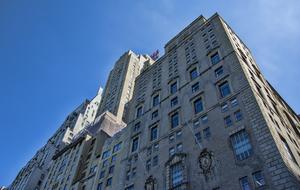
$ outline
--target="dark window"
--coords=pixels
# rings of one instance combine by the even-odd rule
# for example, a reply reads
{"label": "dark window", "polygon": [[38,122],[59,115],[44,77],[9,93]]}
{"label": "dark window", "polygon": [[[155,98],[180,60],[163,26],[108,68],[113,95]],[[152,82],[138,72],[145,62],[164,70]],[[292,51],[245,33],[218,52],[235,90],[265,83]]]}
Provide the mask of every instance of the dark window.
{"label": "dark window", "polygon": [[102,190],[102,187],[103,183],[99,183],[97,186],[97,190]]}
{"label": "dark window", "polygon": [[201,117],[202,124],[204,124],[208,123],[208,117],[209,116],[205,115]]}
{"label": "dark window", "polygon": [[150,159],[146,161],[146,169],[148,172],[151,168],[151,160]]}
{"label": "dark window", "polygon": [[178,152],[182,152],[183,148],[183,147],[182,143],[180,143],[176,145],[176,151]]}
{"label": "dark window", "polygon": [[221,76],[223,73],[223,67],[222,66],[218,68],[215,70],[215,75],[217,78]]}
{"label": "dark window", "polygon": [[239,121],[243,119],[243,118],[242,114],[240,110],[239,110],[234,113],[236,121]]}
{"label": "dark window", "polygon": [[125,190],[134,190],[134,185],[129,185],[131,186],[126,187]]}
{"label": "dark window", "polygon": [[177,92],[177,82],[175,82],[171,84],[170,87],[170,93],[173,94],[176,92]]}
{"label": "dark window", "polygon": [[153,159],[153,166],[157,166],[158,164],[158,156],[154,156]]}
{"label": "dark window", "polygon": [[153,97],[153,102],[152,103],[153,107],[157,106],[159,103],[159,95],[157,95]]}
{"label": "dark window", "polygon": [[121,145],[122,143],[121,142],[117,144],[113,147],[113,153],[114,153],[120,150],[121,149]]}
{"label": "dark window", "polygon": [[198,77],[198,73],[196,68],[194,68],[194,69],[190,71],[190,79],[193,80]]}
{"label": "dark window", "polygon": [[102,157],[102,159],[105,159],[109,157],[110,155],[110,150],[106,150],[108,151],[103,152]]}
{"label": "dark window", "polygon": [[201,136],[201,132],[197,132],[195,135],[195,141],[196,143],[200,143],[202,138]]}
{"label": "dark window", "polygon": [[156,140],[158,137],[158,127],[156,126],[151,128],[151,132],[150,141]]}
{"label": "dark window", "polygon": [[173,147],[172,146],[169,150],[169,156],[171,156],[175,154],[175,148]]}
{"label": "dark window", "polygon": [[225,97],[229,95],[231,92],[229,85],[229,83],[227,82],[225,82],[219,85],[219,89],[221,96],[221,97]]}
{"label": "dark window", "polygon": [[208,127],[204,129],[203,132],[204,138],[209,138],[211,135],[210,128]]}
{"label": "dark window", "polygon": [[249,157],[252,153],[252,147],[250,143],[250,140],[246,131],[244,130],[242,130],[234,134],[230,137],[231,141],[235,154],[237,160],[243,160]]}
{"label": "dark window", "polygon": [[139,137],[135,137],[132,141],[132,146],[131,151],[134,152],[137,150],[138,146]]}
{"label": "dark window", "polygon": [[152,113],[152,119],[156,119],[154,118],[158,117],[158,110],[157,110],[153,112]]}
{"label": "dark window", "polygon": [[140,122],[139,122],[135,124],[133,130],[135,132],[139,130],[140,128]]}
{"label": "dark window", "polygon": [[240,180],[240,185],[242,190],[251,190],[250,184],[249,183],[247,175],[246,177],[240,178],[239,182]]}
{"label": "dark window", "polygon": [[112,177],[111,177],[107,179],[106,186],[111,186],[112,184]]}
{"label": "dark window", "polygon": [[101,171],[99,175],[99,179],[102,179],[103,178],[105,174],[105,170]]}
{"label": "dark window", "polygon": [[171,117],[171,128],[174,128],[178,126],[179,124],[179,115],[177,111],[176,113],[172,114]]}
{"label": "dark window", "polygon": [[238,102],[236,98],[232,98],[234,99],[231,99],[231,106],[234,107],[238,105]]}
{"label": "dark window", "polygon": [[228,109],[228,104],[227,103],[223,103],[221,106],[221,111],[224,112],[228,111],[229,107]]}
{"label": "dark window", "polygon": [[256,187],[260,187],[265,185],[265,182],[264,177],[261,171],[257,171],[259,172],[256,172],[252,174],[254,182]]}
{"label": "dark window", "polygon": [[192,93],[196,92],[200,89],[199,82],[198,82],[193,85],[192,86]]}
{"label": "dark window", "polygon": [[137,108],[136,115],[137,118],[141,116],[142,116],[142,106],[141,106]]}
{"label": "dark window", "polygon": [[109,174],[112,174],[114,171],[114,166],[110,166],[109,169]]}
{"label": "dark window", "polygon": [[216,53],[214,53],[211,57],[211,63],[214,64],[218,63],[220,61],[220,57],[217,51]]}
{"label": "dark window", "polygon": [[177,105],[178,103],[178,97],[173,97],[175,98],[171,99],[171,107],[173,107]]}
{"label": "dark window", "polygon": [[203,103],[201,98],[200,98],[194,101],[194,111],[196,114],[202,111],[203,111]]}
{"label": "dark window", "polygon": [[225,125],[227,127],[233,126],[231,125],[233,124],[230,116],[226,116],[224,119]]}

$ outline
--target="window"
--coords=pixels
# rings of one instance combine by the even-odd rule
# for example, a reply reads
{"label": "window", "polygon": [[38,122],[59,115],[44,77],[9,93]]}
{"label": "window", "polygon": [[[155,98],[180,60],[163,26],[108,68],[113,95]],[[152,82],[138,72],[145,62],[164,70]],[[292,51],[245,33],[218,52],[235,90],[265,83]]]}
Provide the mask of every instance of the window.
{"label": "window", "polygon": [[221,76],[223,73],[223,67],[222,66],[218,68],[215,70],[215,75],[217,78]]}
{"label": "window", "polygon": [[175,98],[171,99],[171,107],[173,107],[177,105],[178,103],[178,97],[173,97]]}
{"label": "window", "polygon": [[138,106],[136,113],[136,117],[138,118],[142,116],[142,109],[143,109],[141,105],[139,108]]}
{"label": "window", "polygon": [[210,57],[211,59],[211,63],[214,64],[218,63],[220,61],[220,57],[217,51],[216,53],[215,53]]}
{"label": "window", "polygon": [[201,132],[197,132],[195,135],[195,143],[200,143],[201,141]]}
{"label": "window", "polygon": [[120,150],[121,149],[121,145],[122,143],[121,142],[117,144],[113,147],[113,153],[114,153]]}
{"label": "window", "polygon": [[99,175],[99,179],[102,179],[103,178],[105,174],[105,170],[102,170]]}
{"label": "window", "polygon": [[257,171],[259,172],[256,172],[252,174],[255,185],[255,187],[260,187],[265,185],[265,181],[263,175],[261,171]]}
{"label": "window", "polygon": [[109,167],[109,172],[107,173],[112,174],[114,171],[114,165],[113,165]]}
{"label": "window", "polygon": [[228,104],[227,103],[223,103],[221,106],[221,111],[224,112],[228,111]]}
{"label": "window", "polygon": [[153,114],[151,115],[152,119],[154,119],[158,117],[158,110],[155,111],[151,113]]}
{"label": "window", "polygon": [[201,117],[202,124],[206,124],[208,122],[208,118],[207,115]]}
{"label": "window", "polygon": [[243,160],[247,158],[251,155],[252,151],[252,146],[251,146],[249,138],[247,132],[244,130],[242,130],[234,134],[230,137],[231,139],[231,141],[235,154],[237,160]]}
{"label": "window", "polygon": [[182,130],[180,130],[176,132],[176,137],[177,139],[181,137],[182,135]]}
{"label": "window", "polygon": [[177,111],[176,113],[172,114],[171,117],[171,128],[174,128],[178,126],[179,124],[179,115]]}
{"label": "window", "polygon": [[251,190],[250,184],[249,183],[247,175],[246,177],[240,178],[239,182],[240,180],[240,185],[242,190]]}
{"label": "window", "polygon": [[158,127],[156,126],[151,128],[151,132],[150,135],[151,133],[150,137],[150,141],[156,140],[158,137]]}
{"label": "window", "polygon": [[112,184],[112,177],[111,177],[107,179],[106,186],[111,186]]}
{"label": "window", "polygon": [[110,155],[110,150],[106,150],[108,151],[103,152],[102,156],[102,160],[108,158]]}
{"label": "window", "polygon": [[104,160],[102,164],[102,167],[106,167],[108,164],[108,159],[106,160]]}
{"label": "window", "polygon": [[125,190],[134,190],[134,185],[129,185],[131,186],[126,187]]}
{"label": "window", "polygon": [[172,146],[169,150],[169,156],[171,156],[175,154],[175,148],[173,147]]}
{"label": "window", "polygon": [[114,163],[116,160],[117,156],[115,155],[114,154],[111,158],[111,163]]}
{"label": "window", "polygon": [[228,96],[231,92],[229,85],[229,84],[227,81],[219,85],[219,90],[222,98]]}
{"label": "window", "polygon": [[231,106],[234,107],[238,105],[238,102],[236,98],[233,98],[231,101]]}
{"label": "window", "polygon": [[152,161],[153,165],[153,166],[157,166],[158,164],[158,156],[154,156]]}
{"label": "window", "polygon": [[210,128],[208,127],[204,129],[203,132],[204,138],[209,138],[211,135]]}
{"label": "window", "polygon": [[139,122],[135,124],[133,128],[133,131],[136,132],[140,129],[140,122]]}
{"label": "window", "polygon": [[173,94],[177,92],[177,82],[175,82],[171,84],[170,87],[170,93]]}
{"label": "window", "polygon": [[134,139],[133,137],[132,144],[131,151],[134,152],[138,149],[138,145],[139,137],[135,137]]}
{"label": "window", "polygon": [[191,88],[192,88],[192,93],[194,93],[198,91],[200,89],[199,82],[198,82],[194,84],[193,84]]}
{"label": "window", "polygon": [[127,171],[126,174],[126,180],[130,180],[130,176],[131,172],[129,171]]}
{"label": "window", "polygon": [[159,95],[157,95],[153,97],[152,104],[153,107],[157,106],[159,103]]}
{"label": "window", "polygon": [[97,190],[102,190],[102,187],[103,183],[99,183],[97,186]]}
{"label": "window", "polygon": [[228,127],[232,126],[232,124],[233,124],[230,116],[231,115],[227,116],[224,118],[225,126]]}
{"label": "window", "polygon": [[180,144],[177,144],[176,149],[177,152],[182,152],[183,148],[183,147],[182,143],[178,143]]}
{"label": "window", "polygon": [[132,177],[135,177],[136,173],[136,168],[133,168],[131,174]]}
{"label": "window", "polygon": [[193,121],[193,127],[196,128],[200,127],[200,122],[198,117],[197,119]]}
{"label": "window", "polygon": [[194,101],[194,110],[195,114],[199,113],[199,112],[203,111],[203,106],[202,99],[200,98]]}
{"label": "window", "polygon": [[198,73],[196,68],[194,68],[194,69],[190,71],[190,79],[193,80],[198,77]]}
{"label": "window", "polygon": [[173,134],[169,136],[169,141],[170,143],[174,141],[175,139],[175,138],[174,134]]}
{"label": "window", "polygon": [[236,121],[239,121],[243,119],[243,118],[242,114],[240,110],[239,110],[234,113]]}
{"label": "window", "polygon": [[159,149],[159,143],[155,143],[153,146],[153,150],[156,151],[160,150]]}
{"label": "window", "polygon": [[150,159],[146,161],[146,169],[148,172],[151,168],[151,160]]}
{"label": "window", "polygon": [[181,184],[182,182],[183,184],[183,167],[181,163],[177,163],[173,165],[170,168],[170,184],[171,182],[170,186],[172,187],[175,187]]}

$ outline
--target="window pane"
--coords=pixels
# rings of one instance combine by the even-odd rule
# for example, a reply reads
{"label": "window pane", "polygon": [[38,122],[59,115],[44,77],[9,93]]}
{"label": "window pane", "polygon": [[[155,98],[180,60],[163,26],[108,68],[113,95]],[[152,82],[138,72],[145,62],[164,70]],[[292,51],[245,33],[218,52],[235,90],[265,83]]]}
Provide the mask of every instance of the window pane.
{"label": "window pane", "polygon": [[228,82],[226,82],[222,83],[220,86],[219,84],[219,89],[221,96],[221,97],[225,97],[231,93],[231,92]]}
{"label": "window pane", "polygon": [[196,99],[198,100],[194,101],[194,110],[196,114],[202,111],[203,111],[203,106],[202,99]]}
{"label": "window pane", "polygon": [[172,166],[171,166],[170,170],[171,174],[170,177],[171,175],[171,187],[174,187],[181,184],[183,181],[183,167],[181,163],[178,163],[176,164]]}
{"label": "window pane", "polygon": [[158,135],[158,131],[157,127],[153,127],[152,129],[151,127],[151,135],[150,140],[152,141],[157,139]]}
{"label": "window pane", "polygon": [[261,171],[257,171],[259,172],[255,172],[253,175],[253,179],[255,183],[256,188],[257,187],[260,187],[265,185],[265,181]]}
{"label": "window pane", "polygon": [[211,56],[211,63],[214,64],[218,63],[220,60],[220,58],[218,52],[217,52]]}
{"label": "window pane", "polygon": [[131,151],[133,152],[137,150],[138,146],[138,142],[139,138],[137,137],[133,139],[132,142],[132,147]]}
{"label": "window pane", "polygon": [[248,135],[245,130],[241,130],[243,131],[240,131],[231,136],[231,141],[233,148],[234,149],[237,160],[243,160],[247,158],[251,155],[252,151],[252,147],[250,143],[250,141]]}
{"label": "window pane", "polygon": [[193,85],[192,86],[192,91],[193,93],[199,90],[200,89],[199,84],[198,82]]}
{"label": "window pane", "polygon": [[251,188],[247,177],[244,177],[240,179],[240,183],[241,187],[242,190],[251,190]]}
{"label": "window pane", "polygon": [[216,77],[220,77],[223,73],[223,67],[222,66],[218,68],[215,70],[215,75]]}
{"label": "window pane", "polygon": [[153,97],[153,107],[159,104],[159,95],[157,95]]}
{"label": "window pane", "polygon": [[178,113],[176,113],[172,115],[171,118],[171,128],[174,128],[178,126],[179,124],[179,117]]}
{"label": "window pane", "polygon": [[198,77],[198,73],[196,68],[191,71],[190,72],[190,76],[191,80],[193,80]]}
{"label": "window pane", "polygon": [[170,90],[171,94],[175,94],[173,93],[177,92],[177,82],[176,82],[172,84],[171,83]]}

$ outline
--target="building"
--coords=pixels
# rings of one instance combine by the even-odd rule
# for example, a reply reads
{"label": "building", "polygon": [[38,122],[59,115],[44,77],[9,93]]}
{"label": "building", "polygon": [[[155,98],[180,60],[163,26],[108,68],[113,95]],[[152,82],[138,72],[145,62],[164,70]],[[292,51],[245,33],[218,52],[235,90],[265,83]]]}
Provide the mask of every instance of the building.
{"label": "building", "polygon": [[72,112],[68,115],[63,123],[55,133],[39,151],[35,155],[21,170],[15,179],[12,183],[9,188],[11,190],[33,190],[40,189],[43,181],[48,172],[49,168],[52,164],[52,159],[56,152],[61,150],[73,141],[73,137],[78,133],[88,126],[93,122],[96,116],[96,112],[100,104],[101,98],[102,89],[100,88],[96,96],[90,101],[86,100],[81,104]]}
{"label": "building", "polygon": [[104,90],[103,97],[101,104],[99,108],[98,115],[99,115],[106,111],[109,111],[115,115],[116,115],[119,120],[122,121],[123,116],[126,103],[131,99],[133,93],[135,82],[136,77],[139,75],[141,70],[145,67],[152,64],[153,60],[147,55],[137,55],[131,51],[127,51],[129,52],[124,53],[115,64],[114,68],[110,71],[109,77]]}
{"label": "building", "polygon": [[216,14],[207,19],[201,16],[191,23],[165,45],[165,54],[154,62],[147,56],[137,56],[131,51],[126,52],[117,62],[108,79],[96,118],[90,124],[75,135],[66,146],[55,153],[52,159],[49,171],[42,181],[38,189],[49,190],[142,190],[216,190],[220,189],[231,190],[249,190],[253,189],[280,190],[300,190],[300,121],[297,115],[264,77],[246,45],[242,41],[219,15]]}

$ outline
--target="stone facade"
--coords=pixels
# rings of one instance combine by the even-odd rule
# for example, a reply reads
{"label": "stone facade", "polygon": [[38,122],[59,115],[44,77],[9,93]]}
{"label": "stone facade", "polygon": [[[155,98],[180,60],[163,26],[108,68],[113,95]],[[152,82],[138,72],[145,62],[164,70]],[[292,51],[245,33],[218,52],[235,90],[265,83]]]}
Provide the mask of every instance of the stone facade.
{"label": "stone facade", "polygon": [[249,49],[217,13],[208,19],[200,16],[166,44],[164,55],[154,62],[147,56],[137,56],[131,51],[125,53],[117,62],[109,77],[97,115],[88,126],[78,132],[68,145],[56,152],[52,159],[50,169],[39,188],[47,190],[131,190],[135,189],[140,190],[215,190],[219,189],[234,190],[264,189],[273,190],[300,190],[300,120],[296,114],[262,75]]}

